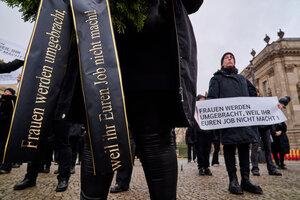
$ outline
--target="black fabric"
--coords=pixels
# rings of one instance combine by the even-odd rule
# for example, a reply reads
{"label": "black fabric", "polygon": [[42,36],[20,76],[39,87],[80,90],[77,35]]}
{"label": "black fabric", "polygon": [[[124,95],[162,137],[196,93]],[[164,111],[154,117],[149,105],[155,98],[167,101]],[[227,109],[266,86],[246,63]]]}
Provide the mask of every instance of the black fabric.
{"label": "black fabric", "polygon": [[187,146],[187,151],[188,161],[190,161],[195,160],[197,156],[196,146],[197,145],[188,143]]}
{"label": "black fabric", "polygon": [[236,161],[235,157],[236,151],[237,148],[238,150],[238,154],[240,169],[241,172],[248,172],[250,171],[249,164],[249,144],[240,144],[236,145],[225,145],[223,146],[226,169],[229,172],[227,173],[236,172],[236,165],[235,167]]}
{"label": "black fabric", "polygon": [[[263,148],[265,153],[265,157],[268,171],[271,172],[276,170],[276,166],[274,164],[272,160],[271,151],[271,136],[270,132],[271,130],[269,125],[269,128],[259,129],[260,136],[263,144]],[[257,151],[259,143],[255,143],[252,144],[253,153],[251,150],[251,155],[252,171],[259,171],[258,164],[258,156]]]}
{"label": "black fabric", "polygon": [[[69,133],[70,123],[64,120],[54,120],[52,124],[53,130],[53,132],[55,136],[55,142],[54,140],[55,146],[55,151],[58,155],[58,171],[59,173],[57,177],[58,180],[64,180],[68,181],[70,176],[71,156],[71,146],[70,148],[68,133]],[[45,145],[41,144],[39,148],[40,148],[36,157],[34,161],[27,164],[27,173],[24,178],[28,178],[31,180],[36,180],[38,173],[38,171],[43,163],[45,150]]]}
{"label": "black fabric", "polygon": [[[0,160],[2,161],[4,153],[6,142],[9,132],[10,125],[14,107],[16,98],[15,96],[7,95],[2,95],[2,97],[0,99]],[[10,164],[7,164],[5,168],[7,168],[4,170],[11,171]],[[1,167],[1,163],[0,165]]]}
{"label": "black fabric", "polygon": [[[116,39],[125,93],[130,92],[165,90],[172,92],[174,97],[171,101],[176,102],[174,109],[177,110],[172,120],[176,126],[183,125],[187,126],[192,125],[193,121],[195,107],[196,87],[197,69],[196,42],[194,36],[193,30],[186,11],[181,1],[182,0],[170,1],[155,0],[150,2],[147,18],[142,32],[138,33],[134,30],[127,29],[125,34],[116,34]],[[196,11],[203,2],[199,0],[188,3],[189,7],[193,7]]]}
{"label": "black fabric", "polygon": [[[131,178],[133,167],[134,166],[127,168],[123,168],[117,171],[116,178],[116,184],[118,184],[122,189],[127,190],[129,189]],[[134,159],[135,157],[136,146],[131,132],[130,133],[130,140],[132,156]]]}
{"label": "black fabric", "polygon": [[212,139],[212,143],[214,147],[214,151],[213,153],[211,165],[218,164],[219,164],[219,159],[220,143],[220,138],[219,134],[217,130],[214,130],[213,133]]}
{"label": "black fabric", "polygon": [[[223,68],[217,71],[211,79],[209,84],[209,88],[208,95],[207,99],[222,98],[234,97],[238,97],[257,96],[256,90],[254,86],[243,76],[237,73],[237,68],[227,69]],[[231,144],[250,143],[258,141],[257,128],[255,127],[238,127],[236,128],[229,128],[220,130],[221,136],[221,140],[222,144]]]}
{"label": "black fabric", "polygon": [[87,137],[86,135],[84,144],[83,155],[81,165],[81,198],[84,199],[107,199],[107,197],[112,180],[113,176],[113,173],[98,174],[94,174],[93,165],[92,152],[91,154],[90,144],[88,136]]}
{"label": "black fabric", "polygon": [[209,166],[209,158],[211,149],[212,137],[212,131],[206,131],[202,130],[202,131],[197,133],[197,141],[196,145],[197,151],[197,156],[198,168],[208,168]]}
{"label": "black fabric", "polygon": [[24,61],[16,59],[12,61],[7,63],[0,63],[0,73],[8,73],[17,69],[23,65],[24,63]]}
{"label": "black fabric", "polygon": [[140,93],[128,93],[126,96],[126,102],[128,110],[128,118],[135,141],[143,167],[149,189],[151,199],[176,199],[177,175],[177,168],[178,170],[174,139],[171,134],[172,128],[172,124],[168,117],[172,114],[172,107],[166,97],[170,95],[168,92],[157,92],[153,93],[149,92],[142,92]]}
{"label": "black fabric", "polygon": [[281,122],[283,123],[276,124],[275,127],[275,131],[280,131],[282,132],[280,136],[276,136],[273,134],[272,133],[273,141],[272,148],[277,149],[279,153],[280,152],[281,152],[285,154],[289,154],[290,153],[290,149],[289,140],[286,133],[287,129],[285,122]]}

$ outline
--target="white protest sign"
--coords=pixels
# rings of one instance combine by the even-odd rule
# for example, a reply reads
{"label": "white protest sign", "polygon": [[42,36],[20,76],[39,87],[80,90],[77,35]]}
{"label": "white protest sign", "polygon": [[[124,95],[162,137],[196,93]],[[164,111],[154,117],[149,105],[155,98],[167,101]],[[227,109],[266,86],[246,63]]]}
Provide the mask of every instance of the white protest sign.
{"label": "white protest sign", "polygon": [[27,50],[18,45],[12,42],[10,42],[0,37],[0,59],[7,60],[7,59],[10,60],[15,59],[24,60],[25,55],[26,51]]}
{"label": "white protest sign", "polygon": [[201,129],[206,130],[210,130],[226,128],[235,127],[255,126],[262,125],[269,125],[279,123],[287,120],[282,111],[278,107],[278,101],[277,97],[236,97],[234,98],[224,98],[214,99],[202,101],[197,101],[196,105],[196,109],[195,118],[199,125]]}
{"label": "white protest sign", "polygon": [[[12,42],[6,40],[0,37],[0,59],[4,61],[4,62],[8,62],[13,60],[15,59],[24,60],[26,49]],[[21,73],[21,68],[17,70],[10,73],[0,74],[0,84],[16,84],[18,75]]]}

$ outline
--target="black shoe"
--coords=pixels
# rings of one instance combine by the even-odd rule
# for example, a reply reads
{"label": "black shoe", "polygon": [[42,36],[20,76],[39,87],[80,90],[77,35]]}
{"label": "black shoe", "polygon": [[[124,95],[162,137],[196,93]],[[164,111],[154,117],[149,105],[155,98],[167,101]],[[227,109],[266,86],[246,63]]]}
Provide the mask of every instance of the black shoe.
{"label": "black shoe", "polygon": [[206,168],[205,171],[205,175],[212,176],[212,174],[209,168]]}
{"label": "black shoe", "polygon": [[47,166],[44,170],[44,173],[49,173],[50,172],[50,168],[48,167]]}
{"label": "black shoe", "polygon": [[279,171],[275,170],[273,171],[269,171],[269,175],[279,176],[283,176],[282,175]]}
{"label": "black shoe", "polygon": [[243,191],[241,187],[238,182],[237,175],[236,177],[236,172],[228,172],[229,177],[230,181],[228,191],[229,189],[230,193],[234,194],[238,194],[239,195],[243,194]]}
{"label": "black shoe", "polygon": [[72,174],[75,174],[75,167],[72,167],[70,170],[71,175]]}
{"label": "black shoe", "polygon": [[26,188],[35,186],[36,184],[36,182],[27,178],[26,178],[21,182],[19,183],[14,186],[14,190],[22,190]]}
{"label": "black shoe", "polygon": [[117,193],[125,191],[128,191],[128,189],[125,189],[120,186],[117,184],[115,185],[112,187],[111,186],[110,192],[113,193]]}
{"label": "black shoe", "polygon": [[199,171],[199,175],[205,175],[205,171],[204,168],[200,168]]}
{"label": "black shoe", "polygon": [[65,191],[68,187],[68,181],[64,179],[61,180],[60,181],[59,179],[58,184],[56,188],[56,192],[61,192]]}
{"label": "black shoe", "polygon": [[252,171],[252,174],[255,176],[260,176],[260,175],[259,171]]}
{"label": "black shoe", "polygon": [[286,165],[280,165],[280,169],[288,169],[284,166]]}
{"label": "black shoe", "polygon": [[251,179],[246,178],[248,179],[244,179],[242,178],[241,184],[241,188],[245,191],[256,194],[262,194],[263,192],[260,186],[257,185],[252,183],[250,180]]}
{"label": "black shoe", "polygon": [[14,168],[19,168],[20,166],[20,164],[18,163],[14,163],[14,165],[13,163],[11,167]]}

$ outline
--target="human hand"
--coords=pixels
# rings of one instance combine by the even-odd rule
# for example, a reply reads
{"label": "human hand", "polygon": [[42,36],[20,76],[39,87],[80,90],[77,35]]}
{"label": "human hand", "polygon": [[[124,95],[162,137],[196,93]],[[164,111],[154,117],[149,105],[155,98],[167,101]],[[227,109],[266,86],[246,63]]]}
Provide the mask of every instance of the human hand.
{"label": "human hand", "polygon": [[285,106],[279,103],[277,105],[280,110],[284,109],[285,107]]}
{"label": "human hand", "polygon": [[21,74],[19,74],[17,78],[17,79],[18,84],[21,80]]}
{"label": "human hand", "polygon": [[275,137],[276,136],[280,136],[282,132],[283,131],[276,131]]}

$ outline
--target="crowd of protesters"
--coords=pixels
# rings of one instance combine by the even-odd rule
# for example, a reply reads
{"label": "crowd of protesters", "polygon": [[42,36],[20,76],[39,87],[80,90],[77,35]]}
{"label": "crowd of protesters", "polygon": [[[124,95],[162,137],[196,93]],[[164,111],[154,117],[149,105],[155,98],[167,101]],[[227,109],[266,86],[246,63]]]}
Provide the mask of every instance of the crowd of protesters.
{"label": "crowd of protesters", "polygon": [[[250,131],[242,141],[247,141],[247,143],[238,143],[234,135],[243,132],[242,128],[225,129],[209,131],[201,130],[195,119],[194,125],[186,130],[186,138],[188,162],[192,161],[197,162],[200,176],[206,175],[213,176],[210,166],[217,166],[220,164],[219,159],[220,143],[223,143],[223,148],[225,163],[229,178],[229,191],[234,194],[241,194],[245,191],[258,194],[263,194],[262,188],[251,181],[249,176],[250,170],[250,166],[249,149],[251,144],[251,154],[252,174],[255,176],[260,176],[258,164],[258,149],[264,149],[267,167],[269,175],[282,176],[278,169],[286,169],[284,162],[284,155],[289,152],[289,142],[286,134],[287,128],[284,122],[278,124],[266,126],[252,127],[246,131]],[[52,162],[58,163],[58,169],[54,171],[58,176],[58,183],[56,191],[61,192],[67,190],[70,174],[75,173],[75,165],[77,158],[79,165],[82,159],[83,139],[86,131],[83,124],[75,123],[68,124],[68,129],[54,122],[52,131],[48,136],[46,145],[44,145],[37,160],[28,163],[25,178],[14,186],[14,190],[22,190],[36,185],[36,180],[39,173],[49,173]],[[196,100],[201,101],[217,98],[223,98],[236,96],[235,91],[228,88],[221,88],[218,82],[234,80],[232,83],[234,85],[236,79],[241,79],[238,84],[232,87],[241,88],[241,91],[249,91],[243,95],[260,96],[259,91],[253,87],[251,83],[242,76],[237,74],[237,70],[234,66],[235,62],[235,58],[233,54],[229,52],[224,54],[221,60],[222,69],[216,72],[210,82],[208,96],[201,95],[197,95]],[[16,93],[14,89],[10,88],[6,88],[0,99],[0,114],[1,119],[0,123],[1,129],[0,146],[1,154],[3,154],[14,107],[16,100]],[[123,192],[128,190],[131,177],[132,168],[126,172],[118,171],[116,184],[111,189],[111,193]],[[18,167],[23,163],[3,163],[0,168],[0,174],[8,174],[14,168]],[[236,148],[238,149],[240,169],[241,173],[241,184],[239,184],[236,173]],[[287,96],[278,99],[285,108],[291,99]],[[14,64],[4,65],[0,67],[9,66],[16,69],[24,63],[14,61]],[[214,151],[211,162],[209,161],[213,143]],[[272,159],[271,152],[274,155],[275,165]],[[11,71],[8,67],[5,72]],[[134,146],[133,137],[131,142]],[[136,149],[133,145],[131,149]],[[243,81],[245,85],[240,84]]]}
{"label": "crowd of protesters", "polygon": [[[250,160],[249,151],[252,144],[252,174],[260,176],[257,160],[257,149],[259,138],[263,140],[269,175],[282,175],[276,168],[286,169],[283,158],[289,148],[286,133],[286,125],[283,123],[265,127],[239,127],[210,131],[200,129],[194,119],[195,101],[208,101],[212,99],[234,97],[247,97],[258,96],[256,88],[243,76],[238,74],[233,53],[227,52],[221,57],[221,68],[212,77],[209,84],[208,95],[196,95],[197,73],[197,53],[195,36],[188,15],[196,12],[202,6],[203,0],[159,1],[161,0],[150,1],[144,26],[143,32],[137,32],[129,27],[125,34],[115,34],[122,77],[122,81],[126,103],[126,112],[135,143],[144,171],[151,199],[156,200],[176,200],[178,172],[174,135],[174,127],[181,126],[189,127],[186,133],[186,139],[188,151],[188,162],[197,162],[200,176],[213,176],[213,172],[210,168],[210,158],[212,143],[215,147],[211,165],[220,165],[218,157],[221,143],[223,148],[225,164],[229,180],[229,192],[235,194],[241,194],[245,191],[257,194],[262,194],[264,189],[250,180]],[[39,149],[37,157],[27,164],[27,171],[23,180],[14,186],[14,190],[23,190],[36,185],[37,176],[39,172],[49,173],[52,161],[58,162],[56,193],[67,190],[70,176],[75,172],[75,165],[78,154],[81,165],[81,186],[80,199],[84,200],[97,199],[103,200],[107,199],[109,190],[114,174],[113,172],[94,173],[93,167],[92,150],[86,131],[86,110],[84,110],[84,100],[81,88],[78,50],[77,44],[73,41],[70,51],[66,69],[58,96],[49,134]],[[6,87],[0,101],[1,125],[0,152],[3,156],[16,100],[15,90]],[[124,174],[118,174],[116,184],[110,189],[112,193],[128,191],[132,168]],[[10,72],[20,67],[24,62],[15,61],[11,63],[0,64],[0,73]],[[0,174],[9,174],[14,163],[2,163]],[[240,183],[237,176],[236,151],[237,149],[241,179]],[[285,97],[280,103],[287,107],[289,99]],[[276,165],[272,162],[271,153],[275,154]],[[272,134],[274,141],[272,145],[270,138]]]}

